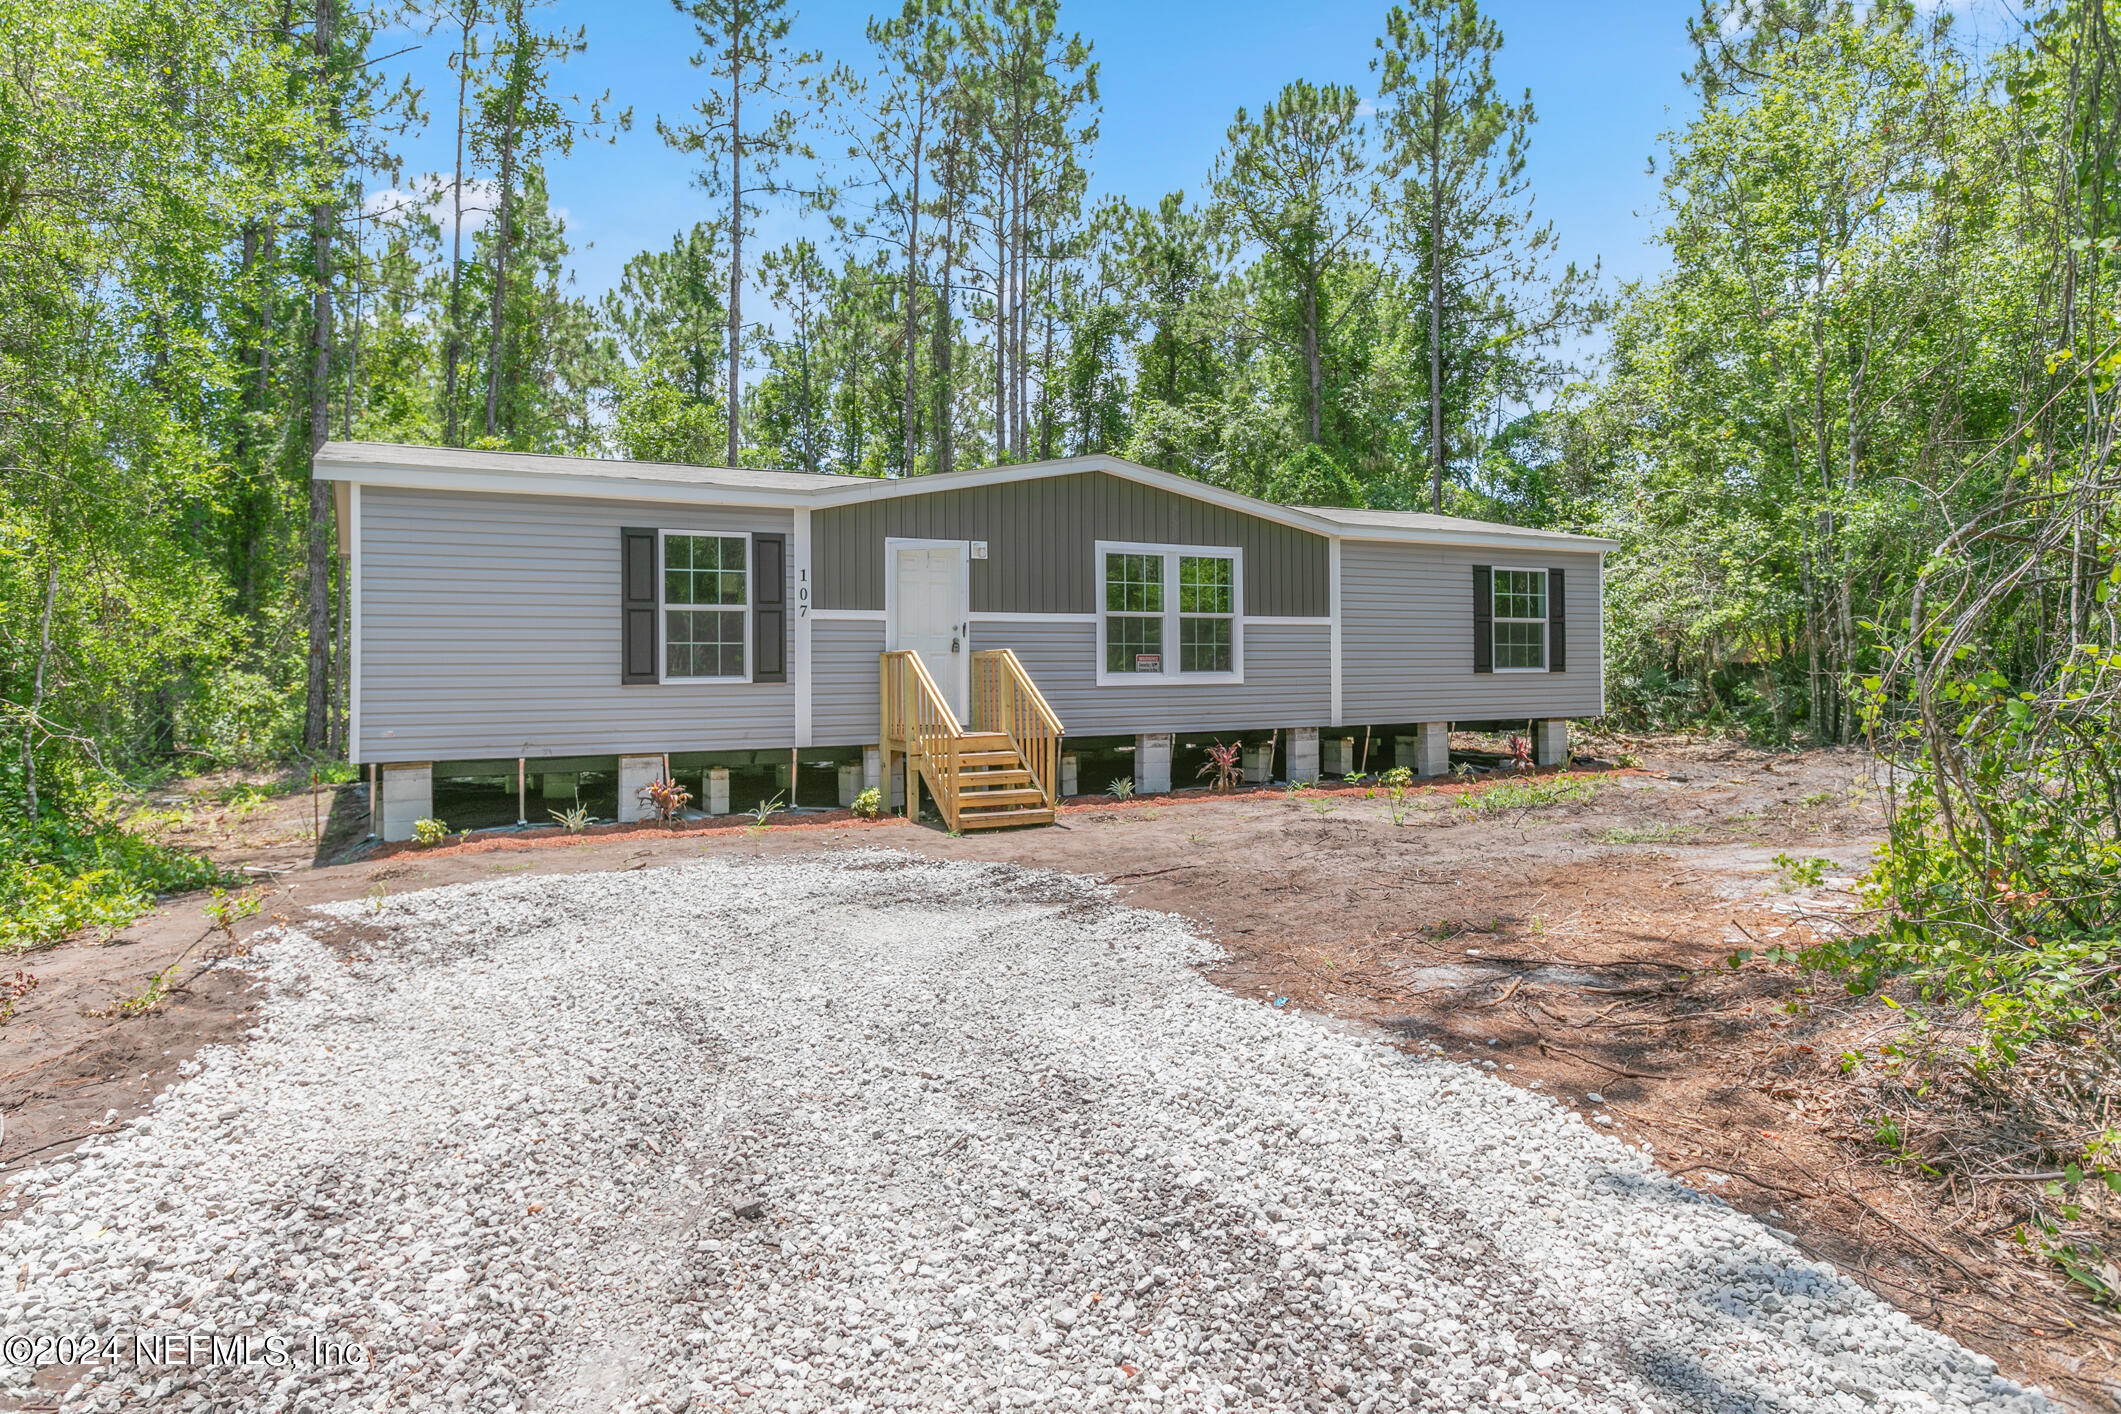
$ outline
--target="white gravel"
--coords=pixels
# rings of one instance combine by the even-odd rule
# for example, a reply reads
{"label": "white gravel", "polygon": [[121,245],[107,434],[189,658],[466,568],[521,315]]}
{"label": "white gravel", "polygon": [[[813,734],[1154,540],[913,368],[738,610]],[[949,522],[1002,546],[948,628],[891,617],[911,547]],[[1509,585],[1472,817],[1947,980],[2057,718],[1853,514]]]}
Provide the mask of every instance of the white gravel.
{"label": "white gravel", "polygon": [[[1117,907],[1086,881],[1003,868],[864,854],[463,885],[335,910],[366,933],[351,959],[296,931],[260,951],[269,993],[259,1034],[171,1089],[149,1119],[28,1177],[20,1218],[0,1228],[0,1332],[282,1336],[293,1363],[110,1366],[78,1384],[47,1368],[66,1404],[190,1409],[1163,1409],[2032,1410],[2052,1407],[1749,1219],[1658,1175],[1648,1159],[1539,1094],[1221,991],[1194,971],[1215,953],[1176,919]],[[311,1335],[367,1345],[373,1367],[311,1366]],[[20,1395],[30,1369],[0,1369]]]}

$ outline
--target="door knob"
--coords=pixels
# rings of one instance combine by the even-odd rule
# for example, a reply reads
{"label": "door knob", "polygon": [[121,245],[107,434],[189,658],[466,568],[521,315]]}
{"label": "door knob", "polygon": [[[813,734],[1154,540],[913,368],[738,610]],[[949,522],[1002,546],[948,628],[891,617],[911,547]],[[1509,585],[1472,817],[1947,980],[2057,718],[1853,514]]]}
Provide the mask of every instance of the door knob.
{"label": "door knob", "polygon": [[960,640],[954,635],[950,651],[954,654],[960,652]]}

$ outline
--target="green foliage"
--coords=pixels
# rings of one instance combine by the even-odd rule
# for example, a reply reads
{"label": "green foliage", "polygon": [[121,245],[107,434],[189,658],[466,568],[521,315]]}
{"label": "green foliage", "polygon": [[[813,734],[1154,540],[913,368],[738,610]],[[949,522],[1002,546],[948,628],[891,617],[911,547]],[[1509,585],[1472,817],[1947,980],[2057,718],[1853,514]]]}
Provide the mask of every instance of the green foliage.
{"label": "green foliage", "polygon": [[578,803],[564,810],[553,810],[547,811],[552,819],[570,834],[580,833],[587,828],[590,818],[589,808]]}
{"label": "green foliage", "polygon": [[1596,796],[1596,785],[1593,781],[1557,776],[1505,780],[1466,791],[1456,799],[1459,808],[1475,815],[1501,813],[1513,810],[1525,810],[1546,806],[1587,802]]}
{"label": "green foliage", "polygon": [[869,787],[858,793],[849,808],[854,815],[861,818],[872,819],[879,817],[882,811],[882,793],[878,787]]}
{"label": "green foliage", "polygon": [[1109,783],[1106,792],[1112,798],[1123,801],[1132,798],[1135,793],[1135,782],[1131,776],[1116,778]]}
{"label": "green foliage", "polygon": [[33,825],[16,817],[0,816],[0,933],[0,950],[19,950],[49,945],[84,927],[119,928],[151,909],[157,895],[208,887],[222,878],[219,869],[203,856],[170,847],[113,823],[92,823],[49,817]]}
{"label": "green foliage", "polygon": [[1701,827],[1675,823],[1660,823],[1654,825],[1635,827],[1615,827],[1602,831],[1597,837],[1601,842],[1615,844],[1662,843],[1674,843],[1686,841],[1699,833]]}
{"label": "green foliage", "polygon": [[1816,888],[1824,878],[1831,861],[1822,857],[1799,858],[1785,853],[1779,853],[1771,860],[1782,876],[1787,887],[1795,889]]}
{"label": "green foliage", "polygon": [[445,842],[450,832],[445,822],[429,817],[414,821],[412,839],[414,844],[421,847],[428,847]]}
{"label": "green foliage", "polygon": [[1338,507],[1359,507],[1366,504],[1365,492],[1360,482],[1337,464],[1322,447],[1306,443],[1277,466],[1269,476],[1264,498],[1281,504]]}

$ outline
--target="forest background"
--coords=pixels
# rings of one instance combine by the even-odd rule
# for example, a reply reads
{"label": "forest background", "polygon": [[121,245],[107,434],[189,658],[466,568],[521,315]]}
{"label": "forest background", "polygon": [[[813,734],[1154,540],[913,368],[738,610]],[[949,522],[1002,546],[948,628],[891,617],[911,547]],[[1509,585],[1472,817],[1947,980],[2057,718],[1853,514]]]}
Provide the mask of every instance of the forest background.
{"label": "forest background", "polygon": [[[1104,451],[1279,502],[1425,509],[1614,537],[1606,604],[1610,707],[1624,726],[1721,729],[1771,743],[1870,743],[1893,769],[1892,841],[1874,880],[1886,923],[1823,960],[1870,986],[1896,976],[1986,1012],[1990,1047],[2103,1030],[2121,968],[2121,761],[2113,415],[2121,225],[2119,57],[2103,0],[2050,0],[1975,47],[1934,9],[1818,0],[1707,0],[1685,29],[1690,100],[1656,151],[1658,273],[1624,282],[1565,259],[1530,185],[1535,96],[1503,81],[1503,33],[1471,0],[1413,0],[1380,12],[1363,83],[1290,82],[1230,115],[1223,147],[1190,187],[1144,200],[1091,196],[1099,148],[1100,58],[1055,0],[904,0],[839,52],[819,53],[787,0],[681,0],[671,18],[694,52],[694,101],[660,113],[568,83],[594,36],[527,0],[438,0],[417,9],[340,0],[0,0],[0,738],[0,943],[45,940],[212,873],[126,829],[115,803],[146,780],[237,764],[344,759],[346,598],[329,498],[307,476],[311,450],[333,437],[899,476]],[[574,287],[570,228],[547,183],[560,158],[625,134],[687,159],[699,217],[628,260],[606,291]],[[424,182],[402,160],[413,137],[450,152],[450,170]]]}

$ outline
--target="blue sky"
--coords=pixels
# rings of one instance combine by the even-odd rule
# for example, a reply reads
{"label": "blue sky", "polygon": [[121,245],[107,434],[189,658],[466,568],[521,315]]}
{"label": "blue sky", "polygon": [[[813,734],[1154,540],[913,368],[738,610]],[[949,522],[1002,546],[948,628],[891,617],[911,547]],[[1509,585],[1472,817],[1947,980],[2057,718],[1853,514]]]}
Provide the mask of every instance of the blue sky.
{"label": "blue sky", "polygon": [[[1198,192],[1237,107],[1257,107],[1293,78],[1372,85],[1368,65],[1386,6],[1376,0],[1305,0],[1296,4],[1067,0],[1062,21],[1091,40],[1101,66],[1102,134],[1091,159],[1095,189],[1148,203],[1172,188]],[[1656,272],[1656,181],[1644,169],[1661,132],[1684,120],[1691,99],[1679,76],[1691,57],[1683,32],[1692,0],[1638,0],[1622,3],[1491,0],[1488,9],[1506,34],[1498,75],[1508,92],[1530,87],[1539,115],[1529,164],[1539,212],[1555,223],[1567,259],[1602,258],[1608,275],[1626,279]],[[588,94],[611,90],[615,105],[634,107],[635,126],[612,146],[585,145],[550,166],[551,196],[567,213],[579,290],[592,294],[610,287],[626,259],[641,249],[662,245],[707,213],[683,158],[660,144],[653,119],[684,114],[698,89],[690,25],[669,5],[636,0],[599,5],[563,0],[544,13],[554,23],[587,25],[588,51],[565,66],[563,89]],[[399,37],[379,49],[417,41],[422,48],[400,60],[426,88],[431,125],[404,141],[407,177],[448,170],[452,138],[446,35]],[[814,0],[800,7],[794,40],[856,63],[867,53],[861,31],[875,4]],[[774,217],[760,233],[769,246],[801,230],[792,219]],[[813,217],[811,234],[823,242],[824,222]]]}

